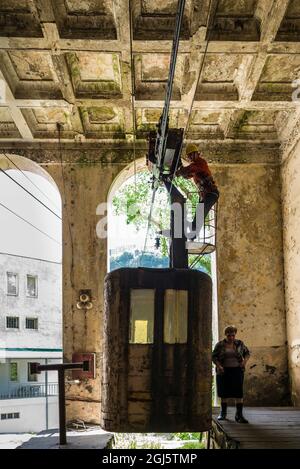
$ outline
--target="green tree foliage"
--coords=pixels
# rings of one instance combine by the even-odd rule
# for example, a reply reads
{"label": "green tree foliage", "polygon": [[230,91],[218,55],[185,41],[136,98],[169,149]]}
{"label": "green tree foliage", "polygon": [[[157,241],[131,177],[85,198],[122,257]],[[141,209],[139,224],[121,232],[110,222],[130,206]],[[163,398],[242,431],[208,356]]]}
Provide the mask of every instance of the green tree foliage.
{"label": "green tree foliage", "polygon": [[[125,215],[127,224],[133,224],[137,231],[143,228],[147,227],[151,204],[152,196],[151,176],[149,172],[144,172],[136,173],[136,176],[131,178],[122,185],[115,195],[112,202],[115,215]],[[152,220],[149,226],[149,242],[151,239],[153,245],[158,231],[169,229],[170,211],[169,196],[164,186],[160,186],[157,191],[152,211]],[[187,200],[187,207],[190,218],[193,217],[199,198],[197,190],[192,181],[179,177],[175,178],[175,184],[180,191],[184,194]],[[211,273],[210,256],[202,256],[202,258],[196,263],[194,267],[205,271],[210,274]],[[169,247],[167,238],[161,236],[159,249],[162,258],[168,257]],[[197,256],[190,256],[190,263],[194,262]]]}
{"label": "green tree foliage", "polygon": [[173,437],[176,439],[185,440],[193,440],[200,441],[200,439],[201,433],[179,432],[181,433],[173,433]]}

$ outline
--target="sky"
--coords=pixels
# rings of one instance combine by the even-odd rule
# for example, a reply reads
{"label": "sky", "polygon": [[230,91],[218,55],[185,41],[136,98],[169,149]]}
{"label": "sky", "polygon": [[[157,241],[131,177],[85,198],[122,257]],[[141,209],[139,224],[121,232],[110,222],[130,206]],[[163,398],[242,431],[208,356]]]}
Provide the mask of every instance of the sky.
{"label": "sky", "polygon": [[[44,177],[31,172],[12,169],[7,171],[6,175],[0,172],[0,253],[5,253],[58,262],[62,262],[62,236],[61,213],[61,198],[58,189]],[[115,214],[111,204],[108,213],[108,230],[109,236],[108,249],[112,251],[112,255],[118,255],[127,250],[129,251],[138,250],[143,251],[146,237],[146,226],[138,231],[133,225],[127,225],[125,216]],[[146,252],[154,251],[154,237],[149,233],[146,246]],[[7,176],[12,178],[43,203],[45,207],[36,200]],[[156,196],[155,207],[166,202],[160,198]],[[129,185],[134,180],[133,176],[124,183]],[[149,208],[148,205],[145,209],[145,216],[148,216]],[[10,212],[7,208],[14,212]],[[52,211],[56,213],[56,217]]]}
{"label": "sky", "polygon": [[109,249],[114,250],[124,248],[124,250],[130,250],[134,249],[143,250],[145,241],[146,231],[144,228],[137,231],[133,225],[126,225],[126,217],[122,215],[116,216],[113,212],[112,206],[108,213],[109,244]]}
{"label": "sky", "polygon": [[[27,193],[13,181],[4,174],[0,173],[0,252],[5,253],[30,257],[58,262],[61,262],[62,254],[62,231],[61,220]],[[42,176],[26,171],[23,173],[17,170],[10,170],[5,172],[14,179],[37,198],[41,201],[61,218],[61,199],[57,188]],[[14,215],[1,205],[4,205],[15,213]],[[24,220],[19,219],[16,215],[20,215]],[[30,226],[27,221],[36,227]],[[43,232],[38,231],[37,228]]]}
{"label": "sky", "polygon": [[[53,261],[61,263],[62,255],[62,231],[61,220],[4,174],[0,172],[0,252]],[[109,249],[116,251],[131,250],[135,249],[143,250],[145,241],[146,229],[136,230],[134,226],[126,224],[126,219],[124,215],[116,216],[111,208],[108,213],[109,241]],[[61,199],[57,188],[44,177],[28,171],[21,172],[17,170],[10,170],[6,173],[20,184],[60,217],[61,217]],[[8,211],[1,204],[12,210],[15,214]],[[35,226],[29,226],[28,222]],[[18,214],[23,220],[17,217]]]}

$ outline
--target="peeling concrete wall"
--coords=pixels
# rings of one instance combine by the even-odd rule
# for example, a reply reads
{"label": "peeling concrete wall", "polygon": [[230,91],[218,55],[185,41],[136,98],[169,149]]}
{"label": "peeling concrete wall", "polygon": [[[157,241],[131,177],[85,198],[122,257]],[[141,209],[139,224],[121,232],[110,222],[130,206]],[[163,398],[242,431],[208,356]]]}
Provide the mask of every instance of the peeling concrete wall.
{"label": "peeling concrete wall", "polygon": [[219,327],[220,337],[223,337],[223,328],[229,324],[235,324],[238,329],[238,335],[249,347],[252,352],[246,375],[245,387],[247,403],[258,405],[285,405],[289,401],[287,366],[285,313],[283,275],[282,225],[280,195],[280,171],[279,166],[252,164],[215,166],[214,173],[221,191],[218,222],[218,246],[217,261],[218,267]]}
{"label": "peeling concrete wall", "polygon": [[[219,207],[218,259],[219,311],[220,334],[226,324],[234,323],[239,329],[239,335],[251,349],[252,354],[247,373],[245,386],[247,403],[258,405],[283,405],[289,402],[283,274],[282,223],[280,193],[280,168],[271,164],[217,164],[212,167],[221,192]],[[99,218],[96,214],[96,208],[99,203],[106,201],[109,188],[117,175],[126,165],[128,161],[125,154],[113,152],[109,161],[102,160],[98,153],[98,163],[82,162],[77,154],[66,151],[62,159],[69,161],[64,170],[64,184],[60,166],[50,164],[45,167],[61,188],[62,197],[66,204],[64,211],[64,336],[66,358],[70,359],[73,351],[95,351],[97,355],[97,376],[95,381],[70,386],[68,392],[68,417],[99,422],[101,396],[100,391],[101,378],[99,372],[102,349],[101,339],[102,331],[103,279],[106,272],[106,240],[97,239],[95,229]],[[86,313],[76,309],[79,289],[91,288],[94,296],[94,308]],[[70,235],[69,222],[73,236],[73,253]],[[64,199],[64,186],[67,194]]]}
{"label": "peeling concrete wall", "polygon": [[285,289],[287,330],[288,344],[289,368],[293,405],[300,406],[300,291],[299,287],[300,283],[300,231],[299,227],[300,223],[300,145],[298,144],[293,152],[287,160],[283,162],[281,174],[282,176],[282,195],[283,217],[283,235],[285,262]]}
{"label": "peeling concrete wall", "polygon": [[[248,403],[258,405],[283,405],[289,402],[283,274],[282,226],[280,192],[280,171],[278,166],[254,164],[215,165],[214,173],[222,194],[220,199],[218,245],[219,319],[220,333],[226,324],[235,323],[239,329],[239,335],[249,346],[252,352],[246,376],[245,389]],[[65,355],[70,359],[72,350],[96,351],[99,365],[101,357],[101,338],[103,279],[106,272],[106,240],[98,240],[95,229],[97,223],[96,208],[99,203],[105,201],[110,186],[116,176],[127,163],[121,160],[119,164],[68,164],[65,168],[66,199],[73,236],[73,267],[71,263],[71,250],[68,224],[64,221],[64,279]],[[69,417],[79,417],[87,420],[98,421],[101,397],[99,367],[95,382],[70,386],[69,398],[75,399],[69,407]],[[91,288],[95,297],[94,306],[85,319],[83,312],[76,309],[79,288]],[[60,167],[49,165],[48,171],[62,187]],[[74,271],[73,280],[68,274]]]}
{"label": "peeling concrete wall", "polygon": [[[67,419],[79,418],[87,422],[99,423],[100,419],[101,385],[100,366],[102,355],[102,340],[103,280],[107,270],[106,239],[99,239],[96,234],[96,227],[100,217],[96,212],[98,204],[107,200],[107,194],[112,182],[123,166],[103,164],[99,163],[75,163],[64,165],[63,176],[60,165],[48,165],[44,166],[54,179],[60,188],[63,201],[63,273],[64,355],[66,360],[72,360],[72,352],[96,352],[96,379],[84,381],[78,384],[68,384],[67,389]],[[85,312],[76,308],[80,289],[92,289],[93,308]]]}
{"label": "peeling concrete wall", "polygon": [[[239,335],[251,349],[252,353],[246,377],[247,403],[258,405],[282,405],[288,403],[289,392],[288,387],[283,277],[283,266],[280,187],[280,168],[269,161],[263,164],[257,163],[261,155],[256,152],[256,161],[252,163],[231,164],[227,161],[232,153],[223,149],[223,162],[219,147],[219,156],[214,162],[208,157],[221,192],[219,207],[218,257],[219,317],[220,334],[226,324],[235,323],[239,330]],[[130,155],[124,149],[79,151],[64,149],[62,157],[64,163],[63,175],[57,150],[26,149],[18,153],[43,163],[44,167],[55,180],[60,190],[63,202],[63,283],[64,351],[65,359],[71,360],[73,351],[96,352],[97,375],[95,380],[69,385],[67,391],[67,415],[69,419],[78,418],[91,422],[100,423],[101,385],[100,369],[102,348],[103,281],[107,267],[107,241],[96,237],[96,226],[100,216],[95,214],[98,204],[106,201],[109,189],[115,178],[130,161]],[[93,309],[85,312],[76,308],[80,289],[92,289]]]}

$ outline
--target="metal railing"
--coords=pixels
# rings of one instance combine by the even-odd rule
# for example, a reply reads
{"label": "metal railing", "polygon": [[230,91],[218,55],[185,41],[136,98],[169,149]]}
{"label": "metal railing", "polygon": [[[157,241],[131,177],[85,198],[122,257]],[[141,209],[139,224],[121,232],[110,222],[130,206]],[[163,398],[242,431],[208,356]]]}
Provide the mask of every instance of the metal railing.
{"label": "metal railing", "polygon": [[[200,231],[196,239],[195,238],[192,242],[188,240],[188,248],[191,253],[203,255],[212,253],[216,248],[217,221],[218,201],[212,208],[208,214]],[[188,200],[190,207],[189,206],[190,211],[195,211],[197,204],[193,203],[190,199],[191,196],[195,194],[198,196],[198,193],[190,192],[188,195]]]}
{"label": "metal railing", "polygon": [[48,383],[46,386],[46,383],[37,383],[35,384],[20,384],[9,389],[5,391],[0,391],[0,400],[11,399],[34,398],[50,396],[58,396],[58,383]]}

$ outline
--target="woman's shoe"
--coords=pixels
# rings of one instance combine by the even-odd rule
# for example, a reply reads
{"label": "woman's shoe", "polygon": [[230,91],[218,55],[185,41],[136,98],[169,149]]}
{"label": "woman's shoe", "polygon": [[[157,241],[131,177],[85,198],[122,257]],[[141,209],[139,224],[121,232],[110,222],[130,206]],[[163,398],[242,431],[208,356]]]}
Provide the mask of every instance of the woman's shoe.
{"label": "woman's shoe", "polygon": [[235,421],[238,423],[249,423],[248,420],[245,419],[243,415],[243,403],[237,403],[236,406],[236,410]]}
{"label": "woman's shoe", "polygon": [[218,421],[226,420],[227,412],[227,403],[221,403],[221,410],[219,416],[217,418]]}
{"label": "woman's shoe", "polygon": [[245,423],[245,424],[249,423],[247,419],[245,419],[243,415],[236,415],[235,417],[235,421],[238,423]]}

